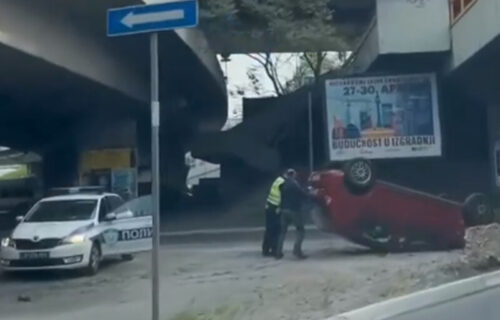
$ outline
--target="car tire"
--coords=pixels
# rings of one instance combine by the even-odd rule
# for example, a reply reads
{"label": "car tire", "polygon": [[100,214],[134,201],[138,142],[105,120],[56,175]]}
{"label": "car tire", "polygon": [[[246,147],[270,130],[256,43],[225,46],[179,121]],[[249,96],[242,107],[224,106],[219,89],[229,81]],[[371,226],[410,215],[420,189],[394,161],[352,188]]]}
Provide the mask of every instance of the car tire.
{"label": "car tire", "polygon": [[83,271],[86,276],[92,276],[98,273],[100,265],[101,259],[101,250],[98,244],[97,243],[93,243],[89,255],[89,262],[87,266],[88,267],[85,267]]}
{"label": "car tire", "polygon": [[134,256],[131,254],[123,254],[122,256],[121,254],[121,259],[124,261],[130,261],[134,260]]}
{"label": "car tire", "polygon": [[374,184],[376,179],[374,169],[372,164],[369,160],[360,158],[358,159],[351,160],[346,163],[345,164],[343,169],[345,182],[346,185],[351,192],[357,194],[362,194],[367,192],[371,189]]}
{"label": "car tire", "polygon": [[488,198],[485,194],[479,193],[474,193],[467,197],[463,205],[463,216],[465,224],[469,227],[473,226],[484,225],[493,223],[494,219],[494,213],[492,207]]}

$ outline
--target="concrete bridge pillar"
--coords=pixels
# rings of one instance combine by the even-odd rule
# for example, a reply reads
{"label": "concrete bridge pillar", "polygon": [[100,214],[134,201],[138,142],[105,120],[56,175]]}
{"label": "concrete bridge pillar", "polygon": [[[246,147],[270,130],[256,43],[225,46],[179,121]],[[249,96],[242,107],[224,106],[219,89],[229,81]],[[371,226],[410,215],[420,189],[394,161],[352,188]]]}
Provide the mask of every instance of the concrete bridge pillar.
{"label": "concrete bridge pillar", "polygon": [[67,187],[77,185],[78,181],[78,154],[75,146],[65,144],[51,149],[43,154],[42,171],[44,188],[47,189],[57,187]]}

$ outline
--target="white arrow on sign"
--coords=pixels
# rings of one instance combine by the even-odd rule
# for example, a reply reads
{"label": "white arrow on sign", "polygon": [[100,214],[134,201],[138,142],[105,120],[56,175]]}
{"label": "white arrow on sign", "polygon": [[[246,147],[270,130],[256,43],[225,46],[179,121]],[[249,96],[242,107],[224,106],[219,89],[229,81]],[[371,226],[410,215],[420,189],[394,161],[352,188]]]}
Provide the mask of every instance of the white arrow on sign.
{"label": "white arrow on sign", "polygon": [[149,23],[162,22],[172,20],[179,20],[184,18],[185,14],[184,10],[170,10],[172,11],[157,12],[151,13],[135,14],[132,12],[128,13],[121,21],[121,23],[131,29],[134,25],[141,24]]}

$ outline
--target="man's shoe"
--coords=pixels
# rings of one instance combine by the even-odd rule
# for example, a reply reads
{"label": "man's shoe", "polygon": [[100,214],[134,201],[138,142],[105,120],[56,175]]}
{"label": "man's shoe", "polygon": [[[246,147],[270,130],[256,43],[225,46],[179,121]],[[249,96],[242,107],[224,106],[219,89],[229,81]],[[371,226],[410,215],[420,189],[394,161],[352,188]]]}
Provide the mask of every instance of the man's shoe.
{"label": "man's shoe", "polygon": [[275,259],[279,260],[283,258],[284,257],[283,253],[278,253],[276,254],[275,255]]}
{"label": "man's shoe", "polygon": [[262,256],[265,257],[273,257],[274,255],[270,252],[262,252]]}

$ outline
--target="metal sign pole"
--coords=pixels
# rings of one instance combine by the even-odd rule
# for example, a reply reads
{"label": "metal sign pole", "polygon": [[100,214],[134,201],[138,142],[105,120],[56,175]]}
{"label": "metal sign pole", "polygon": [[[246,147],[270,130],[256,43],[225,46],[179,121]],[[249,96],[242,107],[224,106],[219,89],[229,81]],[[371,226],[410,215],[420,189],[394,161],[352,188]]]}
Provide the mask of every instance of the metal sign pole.
{"label": "metal sign pole", "polygon": [[152,242],[153,251],[151,260],[152,264],[152,320],[159,320],[160,312],[159,297],[160,299],[159,266],[160,226],[160,170],[159,163],[160,157],[159,148],[160,113],[159,90],[158,32],[183,28],[197,27],[199,19],[199,8],[197,0],[172,0],[162,3],[115,8],[107,10],[107,37],[113,37],[144,33],[150,33],[151,90],[151,123],[152,127],[151,146],[151,156],[152,160],[151,171],[153,215]]}
{"label": "metal sign pole", "polygon": [[151,114],[152,136],[152,145],[151,149],[152,165],[151,175],[152,183],[153,220],[153,240],[152,263],[152,320],[159,320],[159,293],[160,289],[159,276],[159,257],[160,235],[160,179],[159,156],[159,140],[160,118],[159,87],[159,74],[158,51],[158,34],[155,32],[150,34],[151,75]]}

